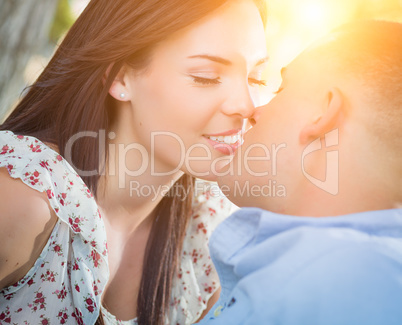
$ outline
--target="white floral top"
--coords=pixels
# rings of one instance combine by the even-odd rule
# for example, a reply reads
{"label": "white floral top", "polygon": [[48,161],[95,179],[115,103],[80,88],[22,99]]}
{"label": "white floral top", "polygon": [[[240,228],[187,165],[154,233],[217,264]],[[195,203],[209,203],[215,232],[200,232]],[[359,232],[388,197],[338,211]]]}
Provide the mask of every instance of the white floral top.
{"label": "white floral top", "polygon": [[[47,243],[36,262],[25,276],[15,284],[0,290],[0,324],[95,324],[101,306],[100,297],[109,276],[107,256],[106,232],[94,198],[82,180],[68,163],[57,153],[35,138],[26,136],[16,135],[9,131],[0,131],[0,167],[6,167],[11,177],[20,179],[28,186],[41,192],[46,192],[51,206],[59,218]],[[180,267],[172,289],[172,299],[168,324],[190,324],[196,321],[202,313],[209,298],[219,287],[218,278],[209,256],[207,244],[211,232],[219,222],[229,214],[234,207],[223,196],[216,186],[203,182],[197,183],[198,193],[195,200],[192,218],[186,233]],[[102,308],[106,324],[136,324],[135,320],[122,322]]]}

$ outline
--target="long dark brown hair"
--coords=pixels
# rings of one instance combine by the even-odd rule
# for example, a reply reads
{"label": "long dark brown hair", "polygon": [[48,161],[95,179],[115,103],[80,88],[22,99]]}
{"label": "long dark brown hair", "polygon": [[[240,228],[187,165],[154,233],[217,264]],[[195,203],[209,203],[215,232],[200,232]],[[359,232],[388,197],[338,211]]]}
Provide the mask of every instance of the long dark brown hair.
{"label": "long dark brown hair", "polygon": [[[107,134],[114,117],[113,112],[114,99],[107,93],[117,74],[125,63],[138,71],[146,67],[152,50],[155,45],[177,31],[202,18],[230,0],[92,0],[71,28],[49,63],[35,83],[29,87],[25,95],[15,109],[0,127],[1,130],[10,130],[14,133],[35,136],[43,141],[57,145],[61,155],[65,156],[66,144],[71,137],[81,131],[92,131],[97,133],[101,130],[105,130]],[[182,242],[191,210],[192,196],[188,195],[183,202],[181,197],[172,191],[158,204],[158,217],[152,228],[147,244],[137,306],[138,323],[142,325],[162,324],[169,307],[172,280],[176,270]],[[101,165],[105,166],[108,154],[99,152],[95,137],[83,137],[73,144],[71,157],[66,157],[80,175],[96,197]],[[185,175],[177,182],[191,194],[194,181],[192,177]],[[260,11],[264,25],[266,19],[265,0],[254,0]],[[86,176],[78,171],[98,170],[96,175]]]}

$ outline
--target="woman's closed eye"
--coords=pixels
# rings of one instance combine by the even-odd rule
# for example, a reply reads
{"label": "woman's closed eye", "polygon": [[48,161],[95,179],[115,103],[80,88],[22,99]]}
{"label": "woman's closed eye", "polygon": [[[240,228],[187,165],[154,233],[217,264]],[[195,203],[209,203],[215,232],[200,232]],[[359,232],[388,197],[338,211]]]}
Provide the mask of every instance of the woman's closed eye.
{"label": "woman's closed eye", "polygon": [[[221,81],[219,77],[214,78],[210,78],[202,77],[191,75],[191,78],[192,76],[194,82],[201,85],[216,85],[221,84]],[[265,86],[266,86],[266,81],[264,80],[260,80],[253,78],[249,78],[248,80],[250,85]]]}
{"label": "woman's closed eye", "polygon": [[220,78],[219,77],[213,78],[208,78],[191,75],[191,78],[192,76],[194,82],[201,85],[216,85],[221,84]]}
{"label": "woman's closed eye", "polygon": [[255,85],[261,86],[265,86],[267,85],[265,80],[261,80],[254,78],[249,78],[248,80],[250,84]]}

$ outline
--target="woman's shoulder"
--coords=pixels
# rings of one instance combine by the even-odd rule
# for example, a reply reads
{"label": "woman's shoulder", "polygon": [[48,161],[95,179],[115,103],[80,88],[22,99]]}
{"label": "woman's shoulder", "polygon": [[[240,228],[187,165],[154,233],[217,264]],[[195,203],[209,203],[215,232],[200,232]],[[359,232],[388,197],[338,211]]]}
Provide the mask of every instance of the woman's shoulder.
{"label": "woman's shoulder", "polygon": [[49,236],[58,218],[50,207],[45,194],[37,191],[25,185],[21,180],[11,178],[5,168],[0,168],[0,260],[2,261],[0,269],[0,288],[13,284],[21,278],[29,269],[34,263],[37,257],[46,243]]}
{"label": "woman's shoulder", "polygon": [[36,222],[40,220],[40,219],[47,220],[51,214],[53,215],[49,209],[48,201],[45,193],[38,192],[25,184],[19,179],[11,178],[6,168],[0,168],[0,198],[1,202],[0,207],[0,217],[3,219],[8,219],[4,217],[11,214],[14,216],[5,222],[16,223],[23,220],[17,219],[17,217],[23,218],[29,214],[29,221]]}
{"label": "woman's shoulder", "polygon": [[23,185],[44,194],[50,206],[57,216],[60,219],[70,226],[71,231],[81,235],[86,242],[93,242],[96,238],[96,243],[93,244],[95,249],[106,256],[106,239],[103,222],[100,217],[98,207],[92,194],[82,179],[68,162],[58,153],[34,137],[29,136],[17,135],[10,131],[0,131],[0,143],[2,143],[2,147],[0,147],[0,168],[5,167],[12,178],[21,180]]}
{"label": "woman's shoulder", "polygon": [[47,145],[36,138],[31,136],[17,135],[10,131],[0,131],[0,167],[6,167],[11,177],[20,179],[29,186],[36,189],[43,186],[43,181],[41,175],[47,175],[49,183],[60,175],[60,171],[70,172],[74,173],[71,167],[64,160],[60,154]]}
{"label": "woman's shoulder", "polygon": [[[17,135],[9,131],[0,131],[0,194],[1,218],[6,234],[1,233],[0,243],[13,249],[5,249],[0,257],[1,262],[6,261],[30,267],[27,273],[25,268],[9,277],[12,271],[0,269],[8,277],[0,286],[4,288],[0,292],[0,313],[8,313],[15,323],[23,323],[29,313],[29,320],[38,321],[43,318],[56,319],[60,313],[84,320],[84,323],[93,324],[97,316],[96,310],[100,304],[100,296],[108,277],[106,234],[95,199],[81,178],[64,158],[50,147],[34,137]],[[29,261],[19,260],[14,258],[31,252]],[[35,236],[42,228],[41,239]],[[6,287],[16,279],[18,282]],[[44,302],[38,305],[39,300]]]}

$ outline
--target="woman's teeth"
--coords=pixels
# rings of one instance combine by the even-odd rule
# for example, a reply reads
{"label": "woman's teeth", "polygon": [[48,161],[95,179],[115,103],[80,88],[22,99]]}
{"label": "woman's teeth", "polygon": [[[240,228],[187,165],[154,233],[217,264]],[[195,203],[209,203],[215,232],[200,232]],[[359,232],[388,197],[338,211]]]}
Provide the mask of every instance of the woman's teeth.
{"label": "woman's teeth", "polygon": [[212,140],[213,141],[226,144],[231,145],[236,143],[242,138],[240,134],[236,134],[238,135],[228,136],[209,136],[208,138]]}

